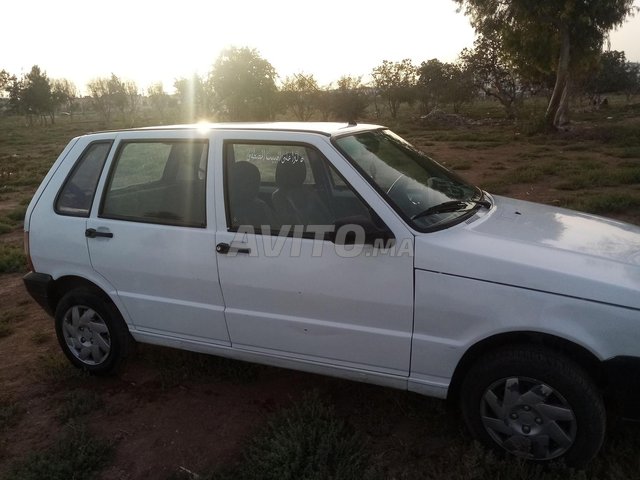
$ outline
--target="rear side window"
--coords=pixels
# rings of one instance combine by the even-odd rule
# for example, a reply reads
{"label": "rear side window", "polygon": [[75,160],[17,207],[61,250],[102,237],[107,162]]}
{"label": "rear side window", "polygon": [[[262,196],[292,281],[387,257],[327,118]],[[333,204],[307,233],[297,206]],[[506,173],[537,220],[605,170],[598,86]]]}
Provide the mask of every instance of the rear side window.
{"label": "rear side window", "polygon": [[122,143],[119,149],[106,188],[100,213],[100,217],[147,223],[155,223],[180,226],[206,227],[205,202],[205,186],[208,143],[204,141],[148,140]]}
{"label": "rear side window", "polygon": [[89,145],[85,150],[67,178],[57,197],[55,205],[55,211],[60,214],[75,216],[87,217],[89,214],[99,179],[106,159],[109,153],[112,144],[111,140],[106,142],[96,142]]}

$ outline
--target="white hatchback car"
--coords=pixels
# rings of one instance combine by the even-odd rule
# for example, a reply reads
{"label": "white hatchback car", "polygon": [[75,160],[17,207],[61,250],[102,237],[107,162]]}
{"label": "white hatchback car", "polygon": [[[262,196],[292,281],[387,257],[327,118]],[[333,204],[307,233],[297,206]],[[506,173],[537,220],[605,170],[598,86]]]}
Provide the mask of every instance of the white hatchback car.
{"label": "white hatchback car", "polygon": [[640,227],[575,212],[489,195],[439,165],[384,127],[369,125],[276,123],[200,125],[150,128],[90,134],[73,139],[58,158],[31,201],[25,217],[25,241],[32,272],[25,276],[27,290],[54,317],[60,345],[72,363],[92,373],[113,373],[128,354],[132,340],[168,346],[369,382],[459,401],[468,427],[477,438],[502,451],[541,462],[562,457],[568,464],[583,465],[598,452],[606,430],[605,400],[629,405],[636,416],[640,371]]}

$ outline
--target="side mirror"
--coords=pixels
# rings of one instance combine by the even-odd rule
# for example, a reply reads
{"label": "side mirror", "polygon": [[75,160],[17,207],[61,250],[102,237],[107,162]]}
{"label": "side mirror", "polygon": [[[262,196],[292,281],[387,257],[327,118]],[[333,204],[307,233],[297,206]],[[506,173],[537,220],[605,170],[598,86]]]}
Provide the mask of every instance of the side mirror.
{"label": "side mirror", "polygon": [[395,238],[392,232],[383,224],[379,227],[372,219],[362,215],[357,216],[347,217],[336,220],[335,227],[332,237],[333,242],[340,245],[344,245],[365,244],[391,246]]}

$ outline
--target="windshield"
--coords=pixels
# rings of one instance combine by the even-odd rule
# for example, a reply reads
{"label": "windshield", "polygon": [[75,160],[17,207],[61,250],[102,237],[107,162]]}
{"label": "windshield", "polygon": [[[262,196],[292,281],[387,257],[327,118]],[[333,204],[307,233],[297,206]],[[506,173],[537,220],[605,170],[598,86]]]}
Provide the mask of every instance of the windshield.
{"label": "windshield", "polygon": [[368,178],[377,188],[385,194],[392,205],[416,229],[425,231],[443,228],[467,217],[468,213],[474,210],[484,197],[480,189],[466,182],[431,159],[388,129],[363,132],[336,138],[335,142],[338,147]]}

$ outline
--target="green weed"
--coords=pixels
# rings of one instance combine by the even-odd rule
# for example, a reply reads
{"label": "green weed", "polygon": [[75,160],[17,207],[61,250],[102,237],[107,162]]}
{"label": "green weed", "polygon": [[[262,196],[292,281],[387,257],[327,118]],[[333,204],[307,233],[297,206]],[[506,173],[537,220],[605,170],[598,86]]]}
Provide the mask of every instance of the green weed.
{"label": "green weed", "polygon": [[50,336],[48,333],[44,332],[36,332],[31,335],[30,339],[34,344],[39,345],[46,343],[49,340]]}
{"label": "green weed", "polygon": [[53,443],[51,447],[43,451],[30,454],[25,460],[14,465],[4,480],[66,480],[82,478],[86,480],[95,479],[112,458],[113,446],[107,442],[91,435],[84,426],[71,424],[65,430],[59,439]]}
{"label": "green weed", "polygon": [[295,480],[302,479],[317,480],[342,479],[346,480],[368,478],[372,475],[366,441],[338,416],[332,407],[320,399],[317,393],[303,396],[301,401],[275,415],[264,430],[251,440],[244,454],[242,461],[232,469],[213,476],[214,479],[269,480]]}
{"label": "green weed", "polygon": [[0,338],[2,338],[6,337],[10,335],[14,332],[14,328],[10,325],[8,321],[4,319],[0,319]]}
{"label": "green weed", "polygon": [[96,392],[88,390],[81,389],[72,391],[66,394],[57,416],[59,421],[64,424],[76,419],[102,407],[104,404],[101,398]]}
{"label": "green weed", "polygon": [[619,213],[640,207],[640,197],[631,194],[623,193],[605,193],[596,195],[575,197],[564,201],[562,206],[590,213],[599,214]]}
{"label": "green weed", "polygon": [[22,248],[8,244],[0,244],[0,273],[26,272],[26,257]]}
{"label": "green weed", "polygon": [[67,381],[74,378],[79,378],[87,375],[87,373],[80,369],[74,367],[60,351],[55,353],[48,353],[40,355],[37,363],[38,369],[34,372],[35,376],[45,381],[58,382]]}
{"label": "green weed", "polygon": [[619,149],[610,153],[619,158],[625,158],[640,159],[640,146],[631,146]]}
{"label": "green weed", "polygon": [[26,212],[27,207],[25,206],[20,206],[15,209],[6,215],[7,218],[12,221],[17,222],[21,222],[24,220]]}

